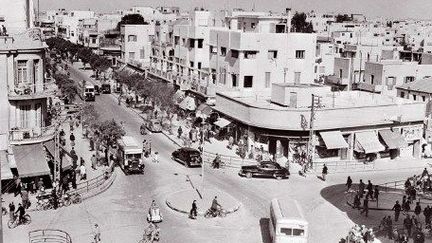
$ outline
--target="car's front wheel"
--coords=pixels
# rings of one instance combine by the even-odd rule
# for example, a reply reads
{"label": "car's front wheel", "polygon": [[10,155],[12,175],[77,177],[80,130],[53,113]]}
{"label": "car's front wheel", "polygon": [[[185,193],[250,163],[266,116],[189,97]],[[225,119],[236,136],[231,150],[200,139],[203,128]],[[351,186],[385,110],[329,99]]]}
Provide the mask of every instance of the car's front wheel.
{"label": "car's front wheel", "polygon": [[246,174],[246,178],[252,178],[252,173],[251,172],[247,172]]}
{"label": "car's front wheel", "polygon": [[281,180],[282,179],[282,175],[275,174],[274,177],[275,178],[278,180]]}

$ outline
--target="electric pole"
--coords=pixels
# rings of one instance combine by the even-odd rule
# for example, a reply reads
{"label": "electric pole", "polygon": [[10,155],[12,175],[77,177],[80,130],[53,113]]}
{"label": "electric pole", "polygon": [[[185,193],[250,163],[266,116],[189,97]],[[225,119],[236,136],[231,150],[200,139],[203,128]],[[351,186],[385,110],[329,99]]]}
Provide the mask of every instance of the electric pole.
{"label": "electric pole", "polygon": [[315,115],[316,109],[317,108],[321,107],[321,101],[322,97],[312,94],[311,110],[309,132],[308,154],[308,160],[310,168],[313,168],[313,159],[315,151],[315,147],[314,126]]}

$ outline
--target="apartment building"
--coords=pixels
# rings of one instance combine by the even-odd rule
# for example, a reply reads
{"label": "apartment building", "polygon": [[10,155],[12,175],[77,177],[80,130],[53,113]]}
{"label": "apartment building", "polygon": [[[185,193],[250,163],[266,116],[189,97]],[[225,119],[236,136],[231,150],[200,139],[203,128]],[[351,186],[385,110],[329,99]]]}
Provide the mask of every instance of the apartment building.
{"label": "apartment building", "polygon": [[88,47],[92,49],[96,49],[99,48],[99,42],[98,19],[96,18],[88,18],[84,19],[80,19],[79,21],[78,28],[78,44]]}
{"label": "apartment building", "polygon": [[151,48],[151,44],[154,37],[155,30],[153,25],[145,24],[138,24],[134,25],[122,25],[120,29],[121,41],[121,58],[124,62],[140,67],[144,67],[149,66],[150,62]]}
{"label": "apartment building", "polygon": [[[287,16],[238,16],[230,19],[231,29],[211,30],[210,35],[209,49],[210,55],[210,66],[211,72],[216,79],[218,90],[237,90],[246,94],[252,92],[269,94],[272,83],[290,83],[301,84],[313,83],[315,78],[314,71],[315,60],[316,38],[316,34],[296,33],[289,33],[289,21]],[[234,20],[236,24],[232,23]]]}
{"label": "apartment building", "polygon": [[35,14],[33,10],[34,8],[33,0],[2,0],[0,8],[0,27],[4,26],[8,34],[12,35],[21,33],[25,32],[29,28],[35,27]]}
{"label": "apartment building", "polygon": [[57,35],[74,43],[78,43],[79,37],[79,26],[80,20],[87,19],[95,18],[95,13],[92,11],[72,10],[74,11],[60,11],[56,19],[56,31]]}

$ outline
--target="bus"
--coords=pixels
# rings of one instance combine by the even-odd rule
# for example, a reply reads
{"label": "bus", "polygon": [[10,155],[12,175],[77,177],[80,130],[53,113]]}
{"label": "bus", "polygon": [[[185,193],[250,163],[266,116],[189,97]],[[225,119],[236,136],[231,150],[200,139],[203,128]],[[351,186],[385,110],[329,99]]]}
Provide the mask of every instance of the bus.
{"label": "bus", "polygon": [[124,136],[118,140],[117,145],[118,145],[117,152],[117,160],[120,166],[123,170],[126,175],[133,173],[140,173],[140,174],[144,173],[144,167],[145,167],[143,159],[143,149],[142,145],[137,142],[133,137],[129,136]]}
{"label": "bus", "polygon": [[301,208],[297,201],[292,199],[286,200],[272,199],[270,207],[270,217],[269,228],[271,240],[272,243],[306,243],[308,236],[308,223],[305,219]]}

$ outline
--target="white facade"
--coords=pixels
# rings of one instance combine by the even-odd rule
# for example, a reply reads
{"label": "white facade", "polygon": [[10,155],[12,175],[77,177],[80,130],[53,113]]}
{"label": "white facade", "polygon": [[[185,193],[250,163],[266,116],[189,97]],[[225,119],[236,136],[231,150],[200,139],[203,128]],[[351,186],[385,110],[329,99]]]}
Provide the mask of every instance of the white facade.
{"label": "white facade", "polygon": [[6,29],[8,34],[16,34],[24,32],[26,29],[34,27],[35,21],[35,15],[33,3],[33,0],[2,0],[0,3],[1,4],[0,9],[0,17],[3,17],[4,21],[0,21],[0,27],[4,26]]}
{"label": "white facade", "polygon": [[153,25],[121,25],[121,58],[126,62],[140,66],[148,66],[150,62],[151,48],[151,43],[154,37],[155,30]]}

